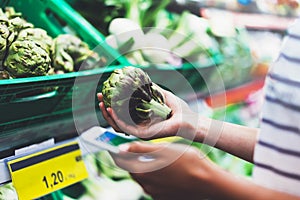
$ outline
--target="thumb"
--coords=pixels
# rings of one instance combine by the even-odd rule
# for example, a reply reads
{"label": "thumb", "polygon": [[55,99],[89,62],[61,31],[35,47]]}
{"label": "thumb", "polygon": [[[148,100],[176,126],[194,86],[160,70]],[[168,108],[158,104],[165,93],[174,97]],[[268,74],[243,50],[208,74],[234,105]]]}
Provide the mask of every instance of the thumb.
{"label": "thumb", "polygon": [[142,153],[149,153],[157,151],[162,149],[163,147],[163,145],[152,144],[144,142],[131,142],[133,143],[129,143],[123,144],[119,146],[119,150],[122,152]]}

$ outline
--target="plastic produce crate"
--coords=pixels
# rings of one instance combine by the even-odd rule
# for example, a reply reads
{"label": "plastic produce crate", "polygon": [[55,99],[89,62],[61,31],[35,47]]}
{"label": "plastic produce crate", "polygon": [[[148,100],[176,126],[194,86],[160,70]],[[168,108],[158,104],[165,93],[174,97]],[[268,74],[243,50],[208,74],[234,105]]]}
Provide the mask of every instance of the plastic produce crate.
{"label": "plastic produce crate", "polygon": [[[128,64],[127,60],[116,51],[104,42],[104,36],[63,0],[5,0],[0,2],[1,9],[10,6],[15,8],[16,12],[21,12],[23,17],[29,22],[33,23],[37,27],[45,29],[50,36],[55,37],[60,34],[65,33],[74,33],[84,41],[93,49],[98,53],[106,58],[108,66],[95,69],[54,75],[0,80],[0,150],[1,152],[41,141],[48,138],[55,137],[59,138],[70,137],[77,132],[74,122],[74,111],[79,112],[82,117],[82,122],[84,127],[88,128],[92,125],[90,121],[91,112],[99,112],[95,107],[97,103],[95,90],[101,90],[101,84],[115,68],[119,68]],[[97,117],[100,123],[105,123],[100,114]]]}

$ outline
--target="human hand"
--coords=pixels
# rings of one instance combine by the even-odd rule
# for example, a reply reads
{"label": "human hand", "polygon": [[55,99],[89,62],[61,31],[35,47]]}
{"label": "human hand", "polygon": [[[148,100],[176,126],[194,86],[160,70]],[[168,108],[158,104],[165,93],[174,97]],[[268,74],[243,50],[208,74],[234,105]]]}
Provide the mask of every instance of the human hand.
{"label": "human hand", "polygon": [[101,93],[98,93],[97,95],[99,102],[99,106],[103,116],[113,129],[118,132],[124,132],[128,134],[136,136],[140,138],[147,139],[152,139],[173,136],[177,135],[179,136],[183,136],[187,138],[194,138],[194,129],[199,120],[198,119],[199,116],[189,108],[188,104],[181,99],[170,92],[160,88],[161,91],[164,96],[166,101],[166,105],[172,109],[172,115],[169,119],[158,122],[154,121],[148,124],[135,125],[131,125],[127,124],[119,118],[111,107],[106,108],[103,102],[103,97]]}
{"label": "human hand", "polygon": [[[177,144],[156,144],[138,143],[134,142],[125,146],[123,145],[119,154],[113,154],[112,156],[116,164],[120,167],[130,172],[132,178],[140,184],[146,192],[155,199],[163,200],[164,199],[170,199],[174,200],[179,199],[189,199],[189,200],[206,198],[208,197],[215,198],[217,189],[213,182],[215,179],[219,179],[220,174],[217,172],[221,169],[209,160],[199,151],[193,147],[187,145]],[[139,160],[140,156],[144,156],[152,158],[152,160],[144,162]]]}
{"label": "human hand", "polygon": [[[300,200],[299,196],[291,195],[287,193],[260,186],[248,179],[230,173],[221,168],[206,158],[204,154],[193,147],[187,145],[170,143],[158,144],[151,144],[143,142],[133,142],[120,146],[120,153],[116,154],[111,153],[111,155],[117,165],[129,172],[134,180],[141,185],[145,192],[149,194],[154,200],[180,200],[184,199],[193,200],[207,199],[214,200],[220,200],[261,199],[268,199],[279,200],[283,199],[296,200]],[[141,156],[151,158],[147,160],[140,160]]]}

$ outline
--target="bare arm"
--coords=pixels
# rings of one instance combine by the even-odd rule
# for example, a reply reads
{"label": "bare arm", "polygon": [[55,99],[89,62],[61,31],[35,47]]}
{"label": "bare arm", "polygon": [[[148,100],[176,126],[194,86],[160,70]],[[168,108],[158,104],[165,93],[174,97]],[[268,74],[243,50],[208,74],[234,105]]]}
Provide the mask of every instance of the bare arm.
{"label": "bare arm", "polygon": [[243,177],[235,177],[231,174],[227,172],[222,170],[218,170],[216,178],[216,182],[213,184],[216,184],[219,189],[221,190],[219,194],[221,195],[216,198],[217,199],[222,198],[220,199],[241,200],[239,199],[248,200],[269,200],[267,199],[278,200],[286,199],[293,200],[300,200],[300,197],[295,196],[290,194],[278,191],[261,186],[258,185],[254,183],[250,180]]}
{"label": "bare arm", "polygon": [[247,127],[230,123],[215,120],[208,118],[201,117],[201,123],[197,123],[197,126],[194,126],[195,131],[196,135],[194,137],[194,141],[201,142],[215,147],[229,153],[248,161],[253,163],[253,157],[254,149],[257,139],[259,133],[259,129]]}
{"label": "bare arm", "polygon": [[176,135],[198,142],[202,142],[220,149],[250,162],[253,162],[253,154],[257,136],[259,131],[255,129],[224,122],[210,119],[192,111],[184,101],[169,92],[163,90],[166,97],[168,106],[172,108],[173,113],[171,118],[162,122],[146,126],[138,126],[140,125],[133,126],[126,124],[117,117],[112,108],[105,108],[105,107],[102,101],[102,94],[98,94],[98,98],[100,102],[100,106],[103,116],[116,131],[122,131],[135,136],[146,139],[151,139],[174,136]]}
{"label": "bare arm", "polygon": [[[196,200],[201,199],[244,200],[266,200],[270,199],[275,200],[287,199],[292,200],[300,200],[300,197],[293,196],[289,194],[266,188],[256,184],[249,179],[242,177],[236,176],[221,168],[209,160],[206,156],[196,149],[187,145],[173,144],[164,144],[132,143],[122,148],[120,155],[113,155],[116,164],[130,172],[133,178],[143,187],[146,192],[156,199],[183,199]],[[146,155],[155,159],[150,162],[142,162],[136,157],[141,155]]]}

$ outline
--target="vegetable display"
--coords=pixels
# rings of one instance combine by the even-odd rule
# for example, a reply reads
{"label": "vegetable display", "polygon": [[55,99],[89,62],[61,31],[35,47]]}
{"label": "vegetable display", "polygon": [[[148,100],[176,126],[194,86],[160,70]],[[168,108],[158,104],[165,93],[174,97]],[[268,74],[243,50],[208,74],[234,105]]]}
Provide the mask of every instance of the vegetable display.
{"label": "vegetable display", "polygon": [[[178,71],[183,74],[187,74],[186,78],[196,92],[202,93],[206,96],[208,92],[219,92],[223,87],[231,88],[249,81],[253,78],[250,72],[252,68],[257,64],[252,51],[247,40],[248,32],[244,27],[237,26],[232,22],[230,18],[224,18],[225,21],[217,20],[210,16],[203,17],[190,10],[180,7],[176,7],[176,3],[169,0],[165,0],[158,2],[150,0],[140,1],[131,1],[99,0],[95,1],[87,0],[69,0],[70,4],[100,30],[106,37],[106,42],[128,60],[132,65],[155,68],[162,72],[169,69]],[[198,72],[203,72],[205,75],[208,70],[210,74],[202,78]],[[189,73],[196,69],[197,73]],[[213,16],[218,16],[215,10]]]}
{"label": "vegetable display", "polygon": [[62,34],[55,38],[52,47],[52,58],[53,66],[56,71],[61,70],[67,72],[78,71],[79,68],[83,69],[92,69],[100,60],[98,54],[89,49],[88,45],[77,37],[73,35],[67,34]]}
{"label": "vegetable display", "polygon": [[204,59],[208,60],[218,53],[220,53],[218,44],[215,38],[208,35],[207,30],[209,28],[209,24],[208,20],[197,16],[185,10],[176,23],[174,31],[163,25],[159,25],[162,27],[143,27],[139,25],[133,20],[124,18],[115,18],[110,22],[108,32],[109,30],[109,35],[107,36],[106,41],[109,45],[116,49],[130,61],[134,64],[146,66],[153,64],[168,64],[179,67],[186,61],[195,63],[200,62]]}
{"label": "vegetable display", "polygon": [[164,120],[170,117],[172,110],[165,104],[165,100],[162,94],[159,90],[157,86],[153,83],[147,73],[145,73],[141,68],[137,68],[130,66],[128,66],[121,69],[116,69],[111,75],[103,84],[102,90],[104,103],[108,107],[112,107],[115,111],[118,116],[126,122],[130,124],[136,123],[134,124],[148,123],[152,120]]}
{"label": "vegetable display", "polygon": [[18,78],[40,76],[50,75],[58,73],[65,73],[94,68],[101,67],[105,64],[105,60],[101,56],[89,49],[88,45],[75,35],[67,34],[61,34],[54,38],[48,35],[46,31],[40,28],[34,27],[34,25],[28,22],[22,17],[22,13],[16,12],[13,7],[6,7],[4,10],[0,9],[0,79]]}
{"label": "vegetable display", "polygon": [[87,0],[75,0],[70,2],[75,8],[104,34],[107,36],[106,42],[114,48],[118,50],[123,55],[133,64],[148,66],[162,65],[169,64],[173,66],[179,67],[187,61],[196,63],[211,62],[212,57],[220,53],[218,45],[214,37],[210,37],[206,32],[210,21],[185,10],[180,14],[168,11],[167,8],[173,2],[169,0],[156,1],[148,0],[142,1],[136,0],[132,1],[100,0],[95,1]]}
{"label": "vegetable display", "polygon": [[50,68],[51,59],[48,53],[40,46],[35,42],[31,40],[17,40],[10,46],[7,57],[4,63],[5,68],[10,75],[17,78],[23,77],[38,76],[46,75]]}
{"label": "vegetable display", "polygon": [[17,38],[19,40],[31,40],[38,44],[42,48],[50,55],[51,53],[51,48],[53,41],[53,39],[48,35],[46,31],[40,28],[27,28],[20,31]]}

